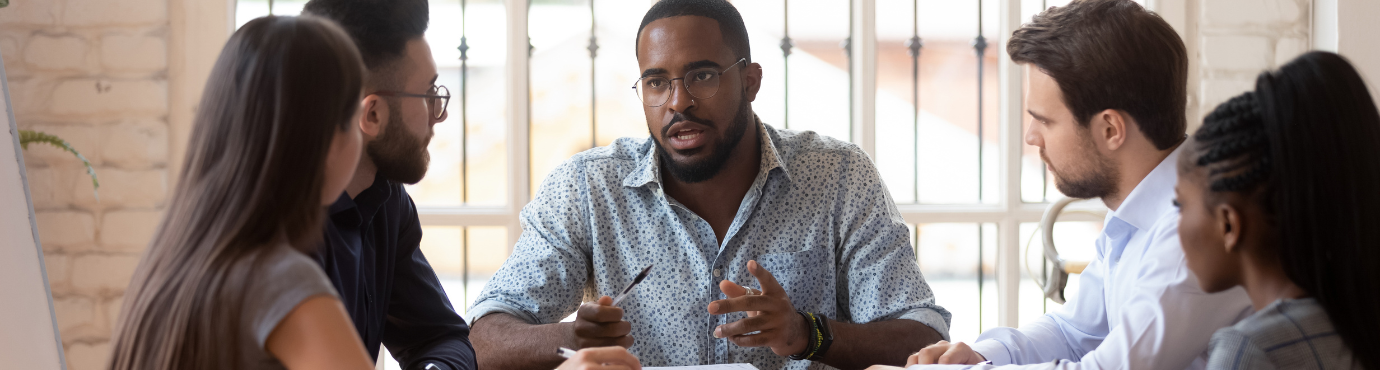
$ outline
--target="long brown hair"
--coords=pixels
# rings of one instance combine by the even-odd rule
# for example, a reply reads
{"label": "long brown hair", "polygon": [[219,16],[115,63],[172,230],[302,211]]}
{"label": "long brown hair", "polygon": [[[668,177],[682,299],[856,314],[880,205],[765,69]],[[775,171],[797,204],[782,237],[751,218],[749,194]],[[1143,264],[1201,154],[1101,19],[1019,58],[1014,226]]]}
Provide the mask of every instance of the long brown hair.
{"label": "long brown hair", "polygon": [[[245,299],[246,278],[259,263],[256,252],[286,241],[302,251],[315,246],[322,233],[324,166],[335,133],[353,128],[351,120],[357,108],[365,72],[360,56],[347,35],[329,20],[312,17],[267,17],[248,22],[229,39],[213,69],[197,113],[182,175],[162,221],[129,286],[115,335],[111,369],[236,369],[252,364],[240,364],[239,343],[252,333],[242,332],[239,302]],[[235,266],[251,266],[249,273]]]}

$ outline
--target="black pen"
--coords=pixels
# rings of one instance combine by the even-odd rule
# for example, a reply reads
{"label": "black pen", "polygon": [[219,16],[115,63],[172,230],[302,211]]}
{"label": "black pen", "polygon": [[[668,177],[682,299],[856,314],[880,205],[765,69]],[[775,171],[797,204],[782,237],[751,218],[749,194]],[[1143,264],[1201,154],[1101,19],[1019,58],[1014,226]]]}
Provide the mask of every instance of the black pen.
{"label": "black pen", "polygon": [[627,287],[616,297],[611,305],[616,307],[630,294],[634,287],[644,280],[648,276],[653,265],[649,265],[637,275],[632,283]]}

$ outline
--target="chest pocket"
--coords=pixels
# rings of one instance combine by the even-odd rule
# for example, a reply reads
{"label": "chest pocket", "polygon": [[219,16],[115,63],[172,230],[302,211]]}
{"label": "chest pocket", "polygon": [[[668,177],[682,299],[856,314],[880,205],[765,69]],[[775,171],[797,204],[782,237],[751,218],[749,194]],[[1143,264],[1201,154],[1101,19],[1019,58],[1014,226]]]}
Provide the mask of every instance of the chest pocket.
{"label": "chest pocket", "polygon": [[787,293],[793,303],[802,309],[818,310],[820,305],[825,305],[833,301],[834,295],[835,268],[834,255],[830,249],[818,247],[803,251],[767,254],[760,256],[757,260],[759,264],[773,275]]}

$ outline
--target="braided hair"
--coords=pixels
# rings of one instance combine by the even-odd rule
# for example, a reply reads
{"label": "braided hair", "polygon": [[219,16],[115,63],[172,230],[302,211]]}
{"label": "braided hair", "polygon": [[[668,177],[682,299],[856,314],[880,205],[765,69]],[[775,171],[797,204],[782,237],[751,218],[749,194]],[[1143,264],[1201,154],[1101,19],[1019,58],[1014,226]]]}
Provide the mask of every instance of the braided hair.
{"label": "braided hair", "polygon": [[1209,169],[1208,176],[1210,190],[1214,192],[1241,192],[1261,186],[1271,171],[1269,143],[1254,92],[1246,92],[1231,99],[1215,108],[1205,119],[1203,125],[1193,136],[1199,147],[1199,152],[1194,164]]}
{"label": "braided hair", "polygon": [[1350,349],[1359,367],[1380,370],[1380,322],[1380,252],[1380,157],[1380,114],[1361,77],[1346,59],[1329,52],[1309,52],[1275,70],[1258,76],[1255,91],[1237,96],[1215,108],[1195,135],[1197,158],[1187,158],[1191,164],[1207,169],[1211,193],[1231,192],[1255,195],[1274,227],[1278,241],[1263,247],[1266,258],[1277,258],[1287,277],[1323,307],[1336,331]]}

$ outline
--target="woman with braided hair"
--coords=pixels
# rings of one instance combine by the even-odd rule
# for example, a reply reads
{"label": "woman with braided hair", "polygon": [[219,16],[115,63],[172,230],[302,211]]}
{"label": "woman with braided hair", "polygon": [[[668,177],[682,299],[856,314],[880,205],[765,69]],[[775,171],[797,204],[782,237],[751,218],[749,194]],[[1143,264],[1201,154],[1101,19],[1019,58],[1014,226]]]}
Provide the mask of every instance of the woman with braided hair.
{"label": "woman with braided hair", "polygon": [[1334,53],[1311,52],[1257,78],[1256,88],[1217,106],[1187,144],[1180,158],[1175,204],[1181,212],[1179,232],[1187,263],[1205,292],[1217,292],[1243,285],[1256,312],[1233,326],[1221,329],[1212,337],[1208,369],[1270,368],[1380,369],[1380,278],[1380,161],[1380,115],[1360,76],[1346,60]]}

